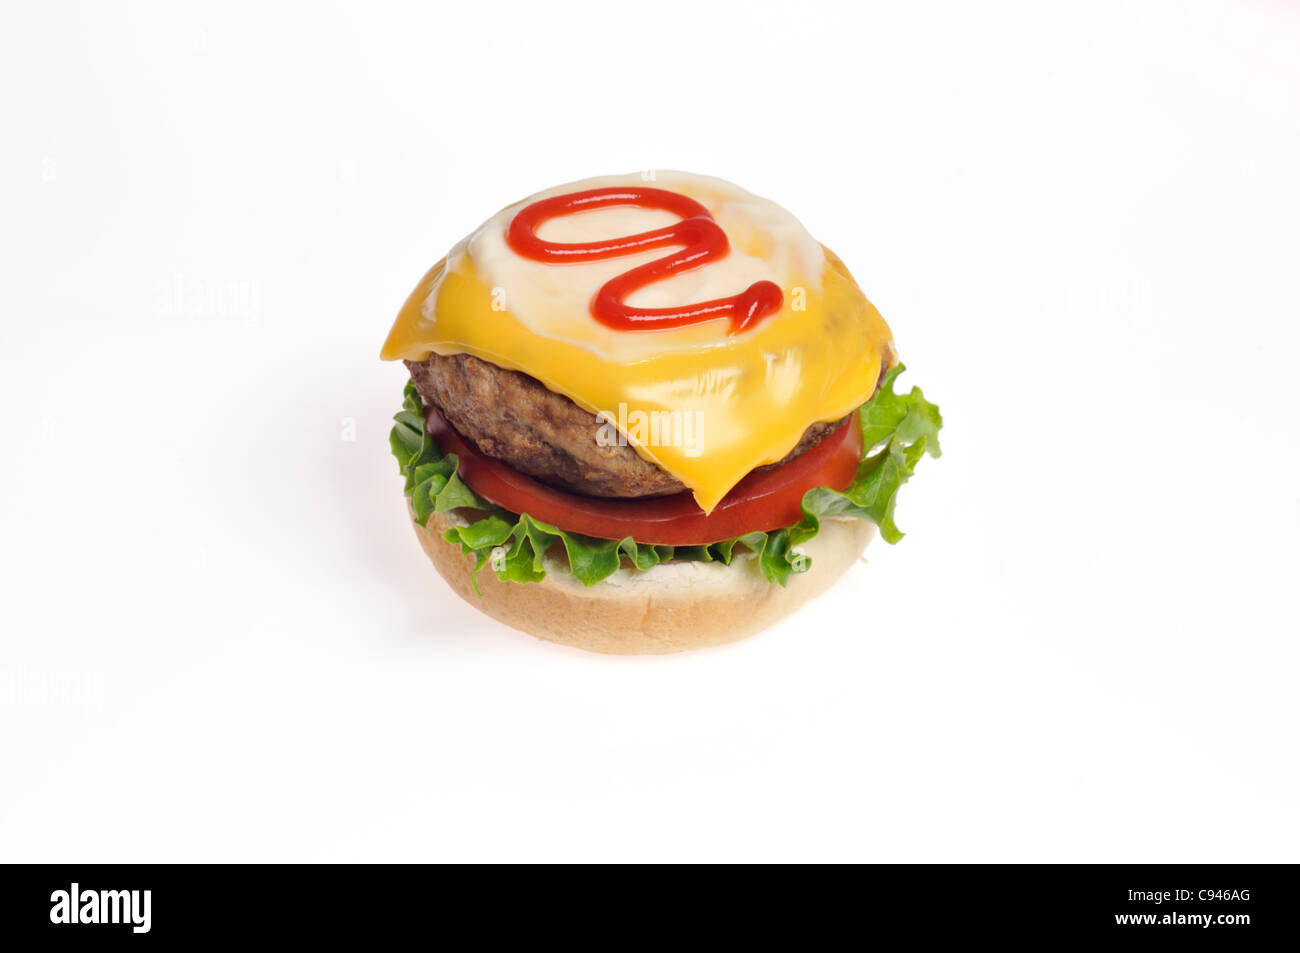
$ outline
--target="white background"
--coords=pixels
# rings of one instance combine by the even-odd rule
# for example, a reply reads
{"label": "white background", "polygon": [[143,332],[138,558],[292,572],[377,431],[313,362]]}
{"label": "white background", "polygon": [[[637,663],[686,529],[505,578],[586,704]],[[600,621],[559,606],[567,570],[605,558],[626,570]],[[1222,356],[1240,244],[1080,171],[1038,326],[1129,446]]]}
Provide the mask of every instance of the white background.
{"label": "white background", "polygon": [[[863,5],[783,2],[719,5],[681,4],[219,5],[183,12],[160,4],[6,5],[0,32],[4,141],[0,154],[1,446],[0,860],[364,859],[1276,861],[1300,859],[1296,596],[1300,502],[1296,353],[1300,343],[1300,8],[1285,2]],[[386,436],[405,372],[376,358],[395,311],[429,265],[496,208],[543,187],[599,173],[673,167],[723,176],[787,206],[844,258],[891,324],[910,374],[945,410],[944,459],[923,461],[900,503],[901,545],[880,545],[829,594],[780,626],[736,647],[669,658],[606,658],[553,647],[499,626],[457,600],[432,571],[411,534]]]}

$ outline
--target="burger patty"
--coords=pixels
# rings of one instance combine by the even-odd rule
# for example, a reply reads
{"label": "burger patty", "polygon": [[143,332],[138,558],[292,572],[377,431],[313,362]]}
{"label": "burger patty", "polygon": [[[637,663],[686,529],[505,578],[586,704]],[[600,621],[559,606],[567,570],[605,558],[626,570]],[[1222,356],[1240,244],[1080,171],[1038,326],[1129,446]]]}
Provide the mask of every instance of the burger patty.
{"label": "burger patty", "polygon": [[[504,369],[464,353],[450,356],[432,355],[423,362],[405,361],[413,381],[424,401],[437,407],[453,427],[486,454],[544,482],[577,493],[600,497],[631,498],[660,496],[684,491],[687,487],[653,463],[639,456],[630,445],[601,446],[596,440],[603,423],[596,416],[526,374]],[[813,423],[803,434],[797,445],[776,467],[806,452],[845,422],[847,417],[832,423]]]}

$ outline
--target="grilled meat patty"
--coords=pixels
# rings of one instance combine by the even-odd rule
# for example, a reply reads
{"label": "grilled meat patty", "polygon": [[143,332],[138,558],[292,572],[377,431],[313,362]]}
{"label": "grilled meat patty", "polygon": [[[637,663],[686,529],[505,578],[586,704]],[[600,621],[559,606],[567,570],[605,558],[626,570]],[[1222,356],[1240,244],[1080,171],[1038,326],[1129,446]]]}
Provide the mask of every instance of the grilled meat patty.
{"label": "grilled meat patty", "polygon": [[[415,385],[424,400],[438,408],[453,427],[486,454],[544,482],[577,493],[600,497],[630,498],[660,496],[685,491],[685,486],[627,445],[601,446],[596,439],[602,424],[596,416],[526,374],[504,369],[467,354],[444,356],[434,355],[421,362],[405,361]],[[794,449],[775,467],[802,454],[844,423],[848,417],[836,422],[811,424]]]}

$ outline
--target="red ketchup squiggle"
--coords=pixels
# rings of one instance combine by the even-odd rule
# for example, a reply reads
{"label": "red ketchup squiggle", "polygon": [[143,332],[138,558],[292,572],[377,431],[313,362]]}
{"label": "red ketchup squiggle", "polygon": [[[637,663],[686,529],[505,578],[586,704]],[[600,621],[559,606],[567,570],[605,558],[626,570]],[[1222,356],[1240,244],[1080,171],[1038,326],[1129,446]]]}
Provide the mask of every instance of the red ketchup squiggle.
{"label": "red ketchup squiggle", "polygon": [[[592,314],[600,323],[617,330],[656,330],[681,327],[723,317],[729,318],[732,335],[746,329],[780,309],[784,298],[780,287],[771,281],[758,281],[734,296],[671,308],[635,308],[625,303],[630,294],[652,283],[725,257],[731,249],[726,235],[704,206],[682,194],[655,188],[617,187],[581,191],[540,200],[518,211],[506,229],[506,241],[513,251],[528,259],[555,264],[589,262],[627,256],[662,247],[681,246],[670,255],[619,274],[601,287],[591,303]],[[536,235],[537,229],[550,219],[580,212],[618,206],[631,206],[664,210],[681,216],[682,220],[671,226],[604,241],[585,243],[557,243],[544,241]]]}

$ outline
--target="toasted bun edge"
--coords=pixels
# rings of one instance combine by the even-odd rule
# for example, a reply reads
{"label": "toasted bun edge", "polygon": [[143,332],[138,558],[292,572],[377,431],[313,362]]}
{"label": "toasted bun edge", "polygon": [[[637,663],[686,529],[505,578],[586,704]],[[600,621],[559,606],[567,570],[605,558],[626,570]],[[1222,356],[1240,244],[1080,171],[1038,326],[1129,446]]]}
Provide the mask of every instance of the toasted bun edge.
{"label": "toasted bun edge", "polygon": [[669,562],[645,571],[623,568],[589,588],[568,573],[563,560],[547,556],[547,577],[538,583],[501,582],[487,565],[478,574],[479,595],[473,585],[475,558],[442,539],[443,531],[464,521],[450,512],[431,514],[426,528],[412,521],[418,540],[441,577],[469,604],[506,625],[544,640],[593,652],[612,654],[665,654],[718,645],[748,637],[782,619],[826,590],[857,561],[875,533],[875,525],[863,520],[824,519],[819,534],[800,548],[812,562],[808,571],[793,576],[784,588],[766,581],[753,555],[739,550],[731,563]]}

